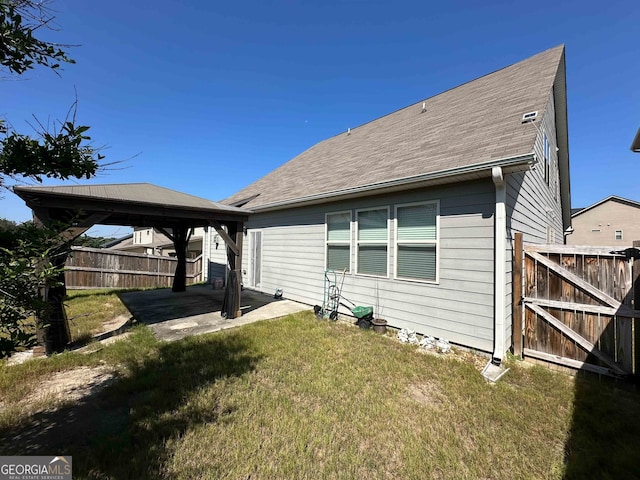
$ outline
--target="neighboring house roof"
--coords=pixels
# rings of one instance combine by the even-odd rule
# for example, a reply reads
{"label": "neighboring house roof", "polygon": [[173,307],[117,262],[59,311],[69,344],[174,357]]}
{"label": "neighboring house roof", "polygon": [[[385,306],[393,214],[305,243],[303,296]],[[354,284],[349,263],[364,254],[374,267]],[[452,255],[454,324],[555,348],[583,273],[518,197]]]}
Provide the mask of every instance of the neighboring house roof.
{"label": "neighboring house roof", "polygon": [[[564,46],[558,46],[510,66],[484,76],[320,142],[270,173],[223,201],[227,204],[241,206],[257,211],[323,201],[327,199],[358,195],[375,189],[406,188],[427,181],[431,184],[450,182],[464,174],[483,171],[482,177],[493,166],[525,165],[533,160],[533,149],[537,131],[534,126],[522,123],[522,114],[536,110],[541,118],[556,84],[562,106],[557,104],[559,123],[566,125],[564,62]],[[561,166],[561,184],[565,183],[562,197],[569,197],[568,182],[568,144],[565,133],[559,132],[559,145],[564,151],[566,166]],[[567,212],[566,224],[569,216],[569,204],[564,202]]]}
{"label": "neighboring house roof", "polygon": [[584,208],[584,207],[580,208],[572,208],[571,211],[571,215],[572,217],[576,214],[585,209]]}
{"label": "neighboring house roof", "polygon": [[639,127],[630,148],[632,152],[639,153],[640,153],[640,129]]}
{"label": "neighboring house roof", "polygon": [[640,208],[640,202],[635,201],[614,195],[612,195],[597,202],[592,205],[582,209],[574,213],[572,209],[572,218],[574,218],[605,203],[609,201],[613,201],[628,205],[633,207]]}
{"label": "neighboring house roof", "polygon": [[130,234],[123,236],[108,242],[104,243],[101,248],[112,248],[117,245],[127,245],[127,242],[132,244],[133,240],[133,234]]}
{"label": "neighboring house roof", "polygon": [[[142,244],[138,244],[134,243],[132,238],[125,238],[121,243],[117,243],[107,248],[113,250],[119,250],[126,251],[139,249],[154,248],[173,248],[174,246],[173,242],[164,235],[158,239],[153,242]],[[200,241],[204,238],[200,236],[196,237],[191,237],[190,240],[189,245],[195,242]]]}

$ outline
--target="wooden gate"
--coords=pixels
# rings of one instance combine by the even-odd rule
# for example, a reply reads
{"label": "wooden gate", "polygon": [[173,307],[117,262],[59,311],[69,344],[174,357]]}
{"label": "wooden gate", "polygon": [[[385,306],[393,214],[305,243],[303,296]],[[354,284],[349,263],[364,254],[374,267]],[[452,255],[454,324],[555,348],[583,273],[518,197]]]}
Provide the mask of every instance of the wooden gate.
{"label": "wooden gate", "polygon": [[[633,273],[633,261],[612,252],[612,248],[553,245],[518,245],[522,238],[517,234],[515,253],[514,277],[514,353],[527,357],[568,367],[617,376],[625,376],[638,373],[638,359],[635,351],[640,326],[634,317],[640,313],[634,310]],[[515,278],[517,270],[521,270],[520,284]]]}

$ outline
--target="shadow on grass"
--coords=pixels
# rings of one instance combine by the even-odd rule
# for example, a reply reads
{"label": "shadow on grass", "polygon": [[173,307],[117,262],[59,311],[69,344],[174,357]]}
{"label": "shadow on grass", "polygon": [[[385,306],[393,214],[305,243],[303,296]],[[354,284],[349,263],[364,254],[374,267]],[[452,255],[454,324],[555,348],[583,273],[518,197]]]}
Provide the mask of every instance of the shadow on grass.
{"label": "shadow on grass", "polygon": [[575,480],[588,478],[597,479],[640,479],[640,458],[638,454],[640,447],[640,395],[635,385],[622,381],[604,377],[599,378],[593,373],[581,372],[576,380],[573,407],[573,415],[569,433],[565,446],[565,469],[564,480]]}
{"label": "shadow on grass", "polygon": [[253,352],[246,338],[232,334],[218,337],[193,337],[184,341],[159,345],[157,357],[138,362],[132,361],[129,367],[130,375],[113,381],[109,386],[71,406],[52,411],[35,414],[25,423],[15,428],[0,430],[0,455],[73,455],[74,478],[161,478],[168,453],[165,446],[168,440],[180,437],[186,430],[199,424],[216,422],[229,413],[219,403],[217,398],[207,396],[206,405],[202,405],[202,398],[195,406],[188,401],[193,393],[222,379],[241,376],[253,370],[261,358]]}

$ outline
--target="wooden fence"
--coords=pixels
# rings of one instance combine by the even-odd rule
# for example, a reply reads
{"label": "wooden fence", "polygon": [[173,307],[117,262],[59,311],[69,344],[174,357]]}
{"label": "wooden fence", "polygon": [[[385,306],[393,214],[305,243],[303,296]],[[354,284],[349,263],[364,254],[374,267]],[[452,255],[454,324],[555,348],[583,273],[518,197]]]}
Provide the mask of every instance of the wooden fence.
{"label": "wooden fence", "polygon": [[514,268],[514,352],[523,356],[578,369],[619,376],[639,374],[640,368],[636,347],[640,330],[640,311],[634,311],[634,261],[622,255],[611,253],[613,248],[552,245],[521,245],[522,237],[518,234],[516,241]]}
{"label": "wooden fence", "polygon": [[[173,278],[177,263],[177,259],[170,257],[158,256],[110,250],[81,247],[73,247],[65,266],[65,281],[67,288],[72,289],[171,287]],[[187,260],[187,284],[193,284],[203,280],[202,255],[196,258]]]}

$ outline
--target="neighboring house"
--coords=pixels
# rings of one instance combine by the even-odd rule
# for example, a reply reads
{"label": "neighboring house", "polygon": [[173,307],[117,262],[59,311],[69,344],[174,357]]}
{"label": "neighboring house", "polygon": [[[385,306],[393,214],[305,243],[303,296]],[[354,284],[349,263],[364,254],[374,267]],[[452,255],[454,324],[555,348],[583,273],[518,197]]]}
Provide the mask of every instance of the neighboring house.
{"label": "neighboring house", "polygon": [[572,210],[572,220],[573,234],[567,236],[567,243],[573,245],[632,246],[634,240],[640,240],[640,203],[635,201],[612,195],[586,208],[578,209],[574,214]]}
{"label": "neighboring house", "polygon": [[[564,46],[559,46],[320,142],[262,178],[222,202],[254,211],[246,227],[243,270],[245,287],[271,293],[281,287],[285,297],[312,305],[322,303],[324,269],[346,270],[342,295],[358,305],[373,305],[392,327],[404,327],[489,353],[498,363],[511,344],[511,291],[512,241],[514,232],[523,232],[525,241],[563,243],[563,232],[570,224],[569,169]],[[210,234],[204,241],[205,259],[213,265],[224,265],[224,249],[214,249]]]}
{"label": "neighboring house", "polygon": [[[175,249],[172,241],[165,235],[157,229],[151,228],[134,227],[134,233],[121,238],[106,245],[105,248],[149,255],[168,256],[175,256]],[[205,228],[199,227],[194,229],[187,251],[187,258],[195,258],[202,254],[202,249],[203,239],[205,232]]]}

